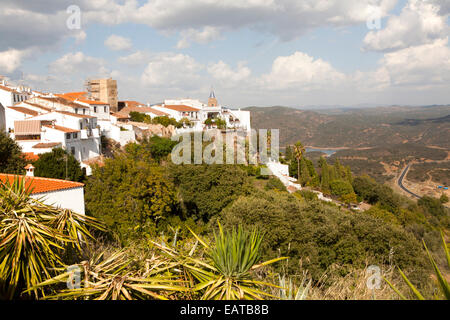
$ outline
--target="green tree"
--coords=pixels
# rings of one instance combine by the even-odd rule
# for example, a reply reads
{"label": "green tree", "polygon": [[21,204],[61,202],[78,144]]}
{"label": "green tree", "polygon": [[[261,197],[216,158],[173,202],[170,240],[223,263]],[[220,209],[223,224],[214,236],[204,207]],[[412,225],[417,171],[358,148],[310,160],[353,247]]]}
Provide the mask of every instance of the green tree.
{"label": "green tree", "polygon": [[347,181],[343,180],[335,180],[330,183],[330,185],[331,191],[333,195],[338,196],[342,196],[350,194],[353,194],[354,192],[352,185]]}
{"label": "green tree", "polygon": [[230,165],[172,165],[169,170],[170,176],[175,184],[179,189],[179,196],[184,214],[187,218],[191,217],[197,220],[207,222],[213,217],[217,215],[228,205],[240,196],[248,193],[250,185],[247,173],[240,166]]}
{"label": "green tree", "polygon": [[86,186],[86,206],[88,213],[102,221],[113,231],[117,234],[122,242],[141,238],[147,235],[154,235],[160,223],[177,212],[177,203],[175,189],[173,185],[165,176],[163,169],[158,165],[143,161],[137,161],[125,153],[120,155],[113,159],[107,159],[104,166],[94,168],[93,174],[88,180]]}
{"label": "green tree", "polygon": [[35,168],[35,175],[39,177],[43,177],[50,178],[67,180],[79,182],[83,182],[86,177],[79,163],[72,154],[68,153],[61,148],[56,148],[51,151],[52,152],[41,154],[38,160],[34,164]]}
{"label": "green tree", "polygon": [[323,157],[321,157],[319,161],[319,166],[321,169],[321,188],[324,193],[329,193],[330,191],[330,182],[329,171],[329,167],[325,158]]}
{"label": "green tree", "polygon": [[444,204],[449,202],[449,199],[447,195],[446,194],[442,194],[440,198],[441,203],[442,203]]}
{"label": "green tree", "polygon": [[4,132],[0,132],[0,173],[18,174],[22,174],[26,171],[24,168],[27,164],[23,156],[20,146]]}

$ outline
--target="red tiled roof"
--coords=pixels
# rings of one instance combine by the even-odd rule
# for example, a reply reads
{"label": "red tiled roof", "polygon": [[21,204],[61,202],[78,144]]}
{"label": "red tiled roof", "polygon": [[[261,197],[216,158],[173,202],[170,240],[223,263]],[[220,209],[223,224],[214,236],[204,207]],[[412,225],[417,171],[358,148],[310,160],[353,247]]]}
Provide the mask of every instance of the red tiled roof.
{"label": "red tiled roof", "polygon": [[38,104],[29,102],[28,101],[24,101],[22,102],[16,103],[19,104],[23,103],[34,107],[39,108],[41,109],[49,112],[53,110],[52,109]]}
{"label": "red tiled roof", "polygon": [[32,148],[35,149],[43,149],[52,148],[61,145],[61,143],[59,142],[54,142],[50,143],[39,143],[33,146]]}
{"label": "red tiled roof", "polygon": [[111,116],[115,117],[119,119],[128,119],[129,117],[129,115],[125,113],[123,113],[120,111],[121,112],[113,113]]}
{"label": "red tiled roof", "polygon": [[199,111],[199,109],[184,105],[164,105],[161,107],[177,111],[184,112],[194,112]]}
{"label": "red tiled roof", "polygon": [[150,107],[129,106],[128,106],[119,111],[128,114],[131,112],[148,113],[152,113],[158,116],[164,116],[168,115],[168,114],[158,110],[154,109]]}
{"label": "red tiled roof", "polygon": [[25,160],[33,162],[37,161],[39,159],[39,155],[34,154],[36,153],[30,152],[26,152],[28,153],[23,153]]}
{"label": "red tiled roof", "polygon": [[0,84],[0,89],[10,92],[12,92],[18,94],[20,93],[15,90],[5,86],[1,85]]}
{"label": "red tiled roof", "polygon": [[39,114],[39,112],[23,107],[9,107],[7,108],[24,114],[25,114],[33,116],[38,116]]}
{"label": "red tiled roof", "polygon": [[60,126],[56,125],[43,125],[44,127],[60,131],[67,133],[73,133],[80,132],[80,130],[77,130]]}
{"label": "red tiled roof", "polygon": [[94,117],[89,115],[85,115],[73,113],[65,111],[55,111],[55,112],[70,116],[80,118],[96,118]]}
{"label": "red tiled roof", "polygon": [[74,103],[71,101],[65,98],[59,96],[51,97],[46,97],[40,96],[35,98],[40,99],[41,99],[49,101],[54,103],[58,103],[64,105],[74,108],[85,108],[85,109],[89,108],[89,107]]}
{"label": "red tiled roof", "polygon": [[28,189],[29,186],[32,190],[32,194],[36,194],[45,193],[84,187],[84,184],[70,181],[54,179],[37,177],[30,177],[18,176],[6,174],[0,174],[0,183],[6,184],[7,180],[11,185],[13,183],[15,178],[18,177],[20,182],[23,179],[25,179],[25,185]]}
{"label": "red tiled roof", "polygon": [[86,97],[87,93],[88,92],[68,92],[70,93],[57,94],[55,95],[64,98],[66,98],[72,100],[80,99],[81,98]]}
{"label": "red tiled roof", "polygon": [[81,102],[86,103],[90,105],[109,105],[109,104],[104,102],[91,100],[81,99],[77,99],[73,101],[76,102]]}

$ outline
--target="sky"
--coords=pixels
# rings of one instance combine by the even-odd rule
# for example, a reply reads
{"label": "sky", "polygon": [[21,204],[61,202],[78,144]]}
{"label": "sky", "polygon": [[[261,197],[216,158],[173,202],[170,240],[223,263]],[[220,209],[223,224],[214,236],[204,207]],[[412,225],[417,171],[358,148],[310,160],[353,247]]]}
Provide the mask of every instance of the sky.
{"label": "sky", "polygon": [[450,0],[32,0],[0,0],[0,73],[12,82],[26,84],[40,91],[57,93],[82,90],[86,78],[111,77],[118,81],[119,99],[154,104],[168,99],[185,98],[207,100],[212,87],[222,105],[234,107],[282,105],[296,107],[308,106],[403,105],[450,104],[450,67],[449,28]]}

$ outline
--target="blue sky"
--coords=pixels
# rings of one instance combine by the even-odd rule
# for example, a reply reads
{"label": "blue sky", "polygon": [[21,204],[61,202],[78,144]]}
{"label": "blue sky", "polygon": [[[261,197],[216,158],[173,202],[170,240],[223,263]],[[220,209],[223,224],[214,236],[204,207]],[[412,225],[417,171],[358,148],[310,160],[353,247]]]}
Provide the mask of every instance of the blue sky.
{"label": "blue sky", "polygon": [[[376,104],[381,105],[400,104],[411,105],[448,103],[450,96],[450,50],[448,44],[450,0],[229,0],[225,1],[203,0],[72,0],[37,0],[31,7],[28,0],[4,0],[2,5],[4,9],[0,14],[0,73],[14,82],[20,81],[40,90],[58,92],[83,90],[83,79],[90,77],[112,77],[118,80],[120,98],[152,103],[166,99],[190,97],[205,100],[212,85],[223,104],[236,107],[282,105],[291,106]],[[81,24],[79,29],[68,30],[66,23],[70,15],[65,9],[74,3],[80,10]],[[381,28],[369,28],[367,23],[379,21]]]}

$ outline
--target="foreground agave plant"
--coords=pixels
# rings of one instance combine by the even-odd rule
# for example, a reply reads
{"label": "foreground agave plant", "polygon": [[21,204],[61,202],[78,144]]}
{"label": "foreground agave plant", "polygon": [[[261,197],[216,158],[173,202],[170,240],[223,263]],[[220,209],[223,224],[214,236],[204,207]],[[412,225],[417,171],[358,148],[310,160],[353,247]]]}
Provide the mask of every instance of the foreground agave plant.
{"label": "foreground agave plant", "polygon": [[[441,291],[444,296],[445,300],[450,300],[450,287],[447,281],[440,270],[431,254],[428,249],[424,241],[422,241],[431,264],[433,267]],[[399,271],[404,280],[412,291],[416,298],[420,300],[425,300],[424,296],[420,292],[410,281],[404,274],[400,268]],[[446,242],[445,237],[443,232],[441,232],[442,239],[448,265],[450,268],[450,253]],[[398,294],[401,299],[406,300],[407,298],[394,286],[386,279],[385,280],[389,286]]]}
{"label": "foreground agave plant", "polygon": [[191,232],[206,250],[210,262],[206,262],[202,260],[193,257],[193,253],[195,245],[188,255],[180,253],[175,249],[153,242],[154,245],[165,253],[175,262],[174,267],[175,268],[191,275],[196,279],[196,283],[191,289],[195,292],[202,292],[201,300],[250,300],[254,299],[261,300],[265,297],[278,298],[261,290],[264,287],[280,288],[279,286],[255,280],[252,273],[268,265],[287,258],[277,258],[257,265],[261,257],[260,249],[263,237],[258,231],[248,232],[241,228],[225,233],[219,223],[219,233],[215,235],[214,247],[211,247],[202,239],[191,230]]}
{"label": "foreground agave plant", "polygon": [[79,270],[78,278],[79,282],[74,284],[72,288],[56,290],[54,294],[48,296],[44,299],[53,300],[71,300],[75,299],[94,300],[134,300],[155,299],[166,300],[170,297],[170,292],[179,292],[187,290],[178,284],[181,282],[170,276],[164,275],[159,268],[148,272],[144,277],[137,271],[129,267],[132,260],[128,258],[125,251],[118,251],[106,257],[106,253],[103,252],[95,256],[89,261],[84,261],[77,265],[71,266],[70,270],[53,278],[39,284],[37,288],[47,287],[54,288],[68,283],[72,283],[74,275],[74,270]]}
{"label": "foreground agave plant", "polygon": [[52,276],[56,271],[64,267],[63,255],[67,247],[75,244],[77,248],[81,249],[81,244],[87,237],[91,237],[88,228],[92,227],[102,229],[101,225],[93,219],[43,204],[40,200],[31,198],[31,189],[25,185],[25,181],[16,177],[13,183],[0,183],[0,295],[2,299],[11,299],[20,297],[23,290],[29,288],[35,288],[27,291],[25,295],[31,298],[38,298],[45,295],[44,290],[35,286]]}

